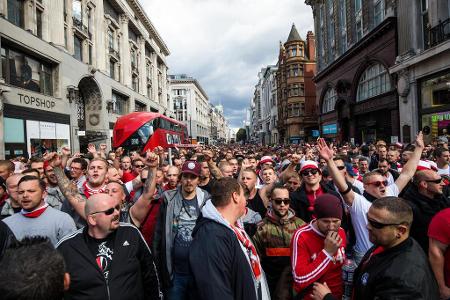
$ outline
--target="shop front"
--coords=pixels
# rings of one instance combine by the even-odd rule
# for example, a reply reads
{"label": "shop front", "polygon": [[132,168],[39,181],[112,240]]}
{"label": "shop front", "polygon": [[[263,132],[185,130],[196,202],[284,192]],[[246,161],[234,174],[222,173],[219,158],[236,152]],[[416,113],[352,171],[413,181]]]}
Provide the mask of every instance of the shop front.
{"label": "shop front", "polygon": [[3,114],[3,139],[6,159],[21,156],[29,157],[34,156],[41,156],[46,152],[56,151],[63,146],[71,146],[70,117],[68,104],[59,99],[18,88],[12,87],[8,87],[8,92],[3,94],[4,109]]}
{"label": "shop front", "polygon": [[420,128],[424,129],[425,136],[424,139],[426,143],[430,143],[438,137],[445,137],[450,138],[450,70],[430,77],[421,81],[420,84],[420,107],[419,111],[420,113],[419,119],[421,123]]}
{"label": "shop front", "polygon": [[338,128],[337,123],[329,123],[331,124],[326,124],[322,125],[322,131],[321,129],[322,135],[327,141],[333,141],[333,143],[336,139],[338,131]]}

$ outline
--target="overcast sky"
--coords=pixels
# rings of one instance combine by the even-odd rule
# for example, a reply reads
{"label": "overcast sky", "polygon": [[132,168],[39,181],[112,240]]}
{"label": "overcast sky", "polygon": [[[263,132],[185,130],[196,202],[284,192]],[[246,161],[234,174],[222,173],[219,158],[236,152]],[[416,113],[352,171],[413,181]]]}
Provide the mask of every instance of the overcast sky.
{"label": "overcast sky", "polygon": [[311,7],[305,5],[303,0],[140,0],[148,15],[170,50],[171,54],[168,58],[169,74],[186,74],[197,79],[207,94],[211,103],[216,104],[224,104],[225,114],[232,128],[241,127],[245,118],[245,109],[249,106],[257,79],[257,75],[262,67],[272,64],[276,64],[277,60],[280,40],[285,43],[294,22],[302,38],[305,39],[307,31],[313,30],[313,19]]}

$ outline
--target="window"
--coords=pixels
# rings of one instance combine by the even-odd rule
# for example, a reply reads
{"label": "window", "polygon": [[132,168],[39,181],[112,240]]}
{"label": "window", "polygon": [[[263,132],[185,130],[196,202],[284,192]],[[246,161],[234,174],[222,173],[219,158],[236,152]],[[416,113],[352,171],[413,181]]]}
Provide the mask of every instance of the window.
{"label": "window", "polygon": [[429,46],[428,26],[429,22],[428,11],[428,0],[421,0],[421,7],[422,25],[423,45],[424,49],[428,48]]}
{"label": "window", "polygon": [[35,58],[24,54],[18,51],[4,47],[1,48],[2,66],[2,73],[6,82],[12,85],[48,95],[53,95],[52,80],[52,65],[42,62]]}
{"label": "window", "polygon": [[346,0],[339,0],[339,8],[340,6],[339,13],[339,21],[340,41],[340,53],[343,54],[347,49],[347,32],[346,11]]}
{"label": "window", "polygon": [[296,117],[300,116],[300,103],[290,103],[292,104],[288,104],[288,117]]}
{"label": "window", "polygon": [[357,101],[361,101],[389,91],[391,88],[390,77],[385,67],[380,64],[375,64],[368,67],[364,72],[360,78],[358,86],[357,95]]}
{"label": "window", "polygon": [[139,83],[138,76],[134,75],[132,77],[132,89],[137,92],[139,92]]}
{"label": "window", "polygon": [[324,114],[333,111],[335,108],[335,106],[337,98],[336,90],[333,88],[329,88],[326,93],[323,100],[322,107],[322,113]]}
{"label": "window", "polygon": [[446,106],[450,103],[450,91],[449,87],[450,77],[450,72],[436,77],[431,78],[420,83],[421,99],[421,105],[424,109],[428,108],[432,108],[436,109],[441,107]]}
{"label": "window", "polygon": [[82,5],[80,0],[73,0],[72,5],[72,14],[74,21],[80,24],[81,26],[82,22]]}
{"label": "window", "polygon": [[362,38],[363,34],[363,28],[362,9],[362,0],[355,0],[355,15],[356,35],[356,41],[358,41]]}
{"label": "window", "polygon": [[24,1],[20,0],[8,0],[7,2],[8,16],[8,20],[17,26],[24,28]]}
{"label": "window", "polygon": [[294,45],[291,49],[291,56],[293,57],[297,56],[297,47],[295,46]]}
{"label": "window", "polygon": [[37,25],[36,31],[36,35],[40,38],[42,38],[42,16],[43,12],[39,9],[36,9],[36,23],[37,21],[36,27]]}
{"label": "window", "polygon": [[327,22],[328,26],[327,30],[328,42],[328,62],[331,63],[334,59],[335,39],[335,31],[334,33],[335,28],[334,13],[333,0],[329,0],[327,1],[328,13],[328,18]]}
{"label": "window", "polygon": [[112,94],[112,109],[110,110],[110,114],[111,113],[122,115],[128,113],[128,104],[127,97],[124,96],[113,91]]}
{"label": "window", "polygon": [[110,77],[114,79],[116,79],[115,76],[115,62],[114,60],[110,60]]}
{"label": "window", "polygon": [[114,33],[110,28],[108,31],[108,46],[111,53],[111,50],[114,50]]}
{"label": "window", "polygon": [[91,43],[92,42],[88,42],[88,50],[89,60],[89,64],[91,64],[92,66],[93,62],[93,47]]}
{"label": "window", "polygon": [[136,49],[131,49],[130,53],[131,65],[133,69],[137,67],[137,54],[135,50]]}
{"label": "window", "polygon": [[383,21],[384,17],[384,0],[374,0],[374,27],[381,23]]}
{"label": "window", "polygon": [[147,106],[144,104],[140,102],[135,101],[135,112],[143,112],[147,111]]}
{"label": "window", "polygon": [[83,61],[82,46],[83,41],[78,37],[76,36],[74,36],[74,56],[77,60],[82,61]]}

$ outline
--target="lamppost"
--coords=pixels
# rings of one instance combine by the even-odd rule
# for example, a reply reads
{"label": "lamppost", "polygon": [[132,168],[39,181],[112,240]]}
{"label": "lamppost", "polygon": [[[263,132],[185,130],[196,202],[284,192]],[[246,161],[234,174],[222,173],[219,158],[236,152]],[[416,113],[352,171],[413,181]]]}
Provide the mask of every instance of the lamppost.
{"label": "lamppost", "polygon": [[193,115],[189,114],[189,119],[190,133],[189,131],[190,137],[190,142],[192,145],[192,116]]}

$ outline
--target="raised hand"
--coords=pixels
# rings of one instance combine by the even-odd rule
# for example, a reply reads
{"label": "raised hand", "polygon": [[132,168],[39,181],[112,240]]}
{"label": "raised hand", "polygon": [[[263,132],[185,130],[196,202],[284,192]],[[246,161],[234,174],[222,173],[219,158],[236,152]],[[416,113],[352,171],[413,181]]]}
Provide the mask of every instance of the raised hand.
{"label": "raised hand", "polygon": [[54,152],[45,152],[43,155],[44,162],[45,161],[50,161],[56,153]]}
{"label": "raised hand", "polygon": [[244,170],[252,167],[252,165],[248,159],[244,159],[242,162],[241,167],[242,170]]}
{"label": "raised hand", "polygon": [[52,152],[54,153],[50,153],[52,154],[51,159],[49,163],[52,167],[60,167],[62,163],[62,161],[61,156],[60,156],[56,153]]}
{"label": "raised hand", "polygon": [[65,146],[61,148],[61,154],[64,156],[70,156],[71,152],[69,147]]}
{"label": "raised hand", "polygon": [[118,147],[115,151],[117,158],[119,158],[123,155],[124,151],[125,150],[121,147]]}
{"label": "raised hand", "polygon": [[319,152],[320,156],[326,160],[330,160],[333,158],[334,154],[333,150],[329,147],[327,145],[324,139],[322,138],[321,137],[318,141],[318,145],[317,145]]}
{"label": "raised hand", "polygon": [[107,145],[105,143],[101,143],[103,144],[100,144],[100,151],[105,152],[107,148]]}
{"label": "raised hand", "polygon": [[423,134],[420,130],[416,137],[415,144],[416,146],[421,148],[423,149],[425,147],[423,138]]}
{"label": "raised hand", "polygon": [[146,155],[144,163],[145,164],[150,168],[157,168],[159,164],[159,156],[155,153],[154,153],[149,150],[146,153]]}
{"label": "raised hand", "polygon": [[207,162],[212,160],[214,156],[214,154],[212,150],[204,150],[203,153],[205,161],[207,161]]}
{"label": "raised hand", "polygon": [[302,155],[296,154],[292,154],[290,158],[290,160],[293,165],[297,165],[299,164],[302,157]]}
{"label": "raised hand", "polygon": [[96,146],[94,144],[90,143],[89,143],[87,148],[88,152],[94,155],[97,154]]}

